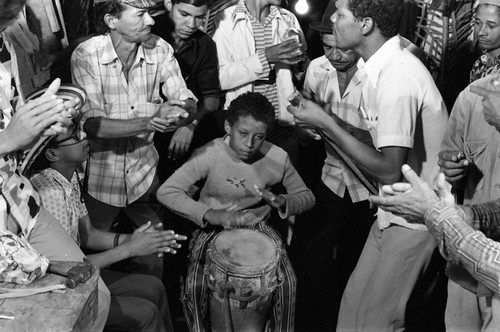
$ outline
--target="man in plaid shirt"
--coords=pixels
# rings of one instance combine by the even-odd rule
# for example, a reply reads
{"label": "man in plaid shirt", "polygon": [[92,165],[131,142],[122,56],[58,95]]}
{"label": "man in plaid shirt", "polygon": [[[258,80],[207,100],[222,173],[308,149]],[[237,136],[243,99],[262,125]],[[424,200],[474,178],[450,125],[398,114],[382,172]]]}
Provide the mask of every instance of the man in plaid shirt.
{"label": "man in plaid shirt", "polygon": [[[89,139],[91,154],[88,164],[88,191],[85,198],[90,218],[96,228],[109,230],[117,215],[122,212],[129,217],[136,227],[150,221],[155,225],[161,222],[161,207],[154,197],[159,183],[156,173],[158,154],[153,145],[153,133],[171,131],[193,119],[196,109],[196,99],[184,82],[172,48],[168,43],[150,32],[154,22],[147,10],[156,3],[151,0],[97,0],[95,4],[96,22],[102,35],[96,36],[79,45],[71,57],[72,75],[75,83],[86,89],[88,98],[82,109],[82,123]],[[150,263],[152,273],[161,277],[161,259]]]}
{"label": "man in plaid shirt", "polygon": [[[314,330],[326,330],[336,325],[336,319],[343,291],[360,255],[372,224],[375,220],[375,209],[370,208],[368,200],[369,192],[349,167],[327,142],[325,148],[327,156],[322,169],[321,179],[315,191],[318,201],[314,210],[319,216],[313,226],[309,221],[304,219],[304,231],[298,230],[302,225],[302,219],[297,220],[296,233],[297,255],[295,266],[299,280],[298,299],[297,303],[308,303],[304,308],[297,307],[297,318],[304,317],[304,324]],[[345,128],[371,146],[372,142],[368,129],[358,108],[361,98],[361,82],[359,78],[356,64],[359,58],[352,50],[342,50],[337,47],[337,43],[332,31],[332,23],[330,18],[335,10],[335,0],[329,2],[322,21],[314,22],[309,27],[320,32],[325,55],[311,61],[306,74],[303,93],[322,106],[329,103],[331,113],[337,117]],[[305,131],[314,139],[321,139],[317,132]],[[305,282],[315,279],[314,283]],[[299,318],[296,324],[302,324]],[[302,276],[304,283],[300,283]]]}

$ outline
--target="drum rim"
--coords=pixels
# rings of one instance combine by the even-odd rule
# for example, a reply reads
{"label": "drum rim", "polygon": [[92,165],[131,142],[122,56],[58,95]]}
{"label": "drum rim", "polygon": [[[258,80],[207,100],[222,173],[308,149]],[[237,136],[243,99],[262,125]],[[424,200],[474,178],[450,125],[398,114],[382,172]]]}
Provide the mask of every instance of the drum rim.
{"label": "drum rim", "polygon": [[[244,278],[252,278],[256,276],[259,276],[263,273],[269,273],[278,267],[278,263],[281,255],[281,251],[278,245],[274,242],[270,236],[260,230],[244,228],[235,228],[233,229],[225,230],[217,234],[212,240],[207,251],[207,254],[218,269],[224,272],[227,268],[228,275]],[[272,260],[263,264],[251,266],[250,267],[238,265],[228,261],[223,257],[215,245],[216,241],[220,236],[222,234],[228,234],[226,232],[237,231],[240,230],[246,230],[258,233],[266,238],[272,245],[275,250],[275,255]]]}

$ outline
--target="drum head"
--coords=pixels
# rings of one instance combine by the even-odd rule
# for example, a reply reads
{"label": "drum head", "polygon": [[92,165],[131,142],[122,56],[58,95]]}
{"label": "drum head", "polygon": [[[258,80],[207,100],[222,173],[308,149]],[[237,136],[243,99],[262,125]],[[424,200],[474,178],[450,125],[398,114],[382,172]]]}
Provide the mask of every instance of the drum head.
{"label": "drum head", "polygon": [[260,269],[270,264],[275,258],[277,254],[277,249],[271,240],[267,236],[260,232],[247,229],[235,229],[221,232],[215,240],[215,249],[220,258],[234,266],[239,266],[243,267]]}

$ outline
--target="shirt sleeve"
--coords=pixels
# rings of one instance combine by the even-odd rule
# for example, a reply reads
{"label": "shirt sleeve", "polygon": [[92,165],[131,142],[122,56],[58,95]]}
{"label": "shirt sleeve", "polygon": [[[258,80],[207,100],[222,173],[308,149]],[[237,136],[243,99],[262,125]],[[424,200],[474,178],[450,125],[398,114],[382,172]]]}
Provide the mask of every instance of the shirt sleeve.
{"label": "shirt sleeve", "polygon": [[176,59],[175,59],[173,51],[169,45],[167,45],[167,49],[165,54],[165,58],[161,66],[162,87],[162,91],[165,96],[170,99],[177,99],[181,100],[192,99],[196,101],[198,100],[191,91],[187,87],[182,75],[180,68]]}
{"label": "shirt sleeve", "polygon": [[[76,48],[71,57],[71,69],[73,82],[77,85],[85,89],[87,96],[85,104],[81,108],[83,122],[88,119],[94,117],[107,117],[104,105],[104,95],[101,87],[101,83],[94,71],[90,56],[86,56],[85,52],[79,48]],[[98,67],[96,63],[95,67]]]}
{"label": "shirt sleeve", "polygon": [[441,253],[446,260],[462,266],[476,279],[483,284],[496,293],[500,293],[500,243],[487,238],[483,233],[475,230],[465,222],[464,215],[459,213],[456,208],[447,205],[443,203],[438,203],[433,208],[426,212],[424,219],[429,230],[435,237],[439,243],[439,248]]}
{"label": "shirt sleeve", "polygon": [[380,80],[380,84],[376,88],[382,91],[398,91],[398,94],[383,94],[383,97],[377,100],[378,118],[376,147],[380,148],[388,146],[394,146],[412,148],[414,141],[415,131],[417,123],[416,119],[419,111],[419,98],[418,96],[422,94],[421,89],[414,79],[402,73],[393,74]]}
{"label": "shirt sleeve", "polygon": [[218,64],[217,51],[215,43],[209,38],[207,38],[209,41],[205,50],[204,49],[204,54],[200,67],[199,71],[197,74],[198,85],[201,91],[201,98],[210,97],[219,97],[220,87],[219,75],[218,70]]}
{"label": "shirt sleeve", "polygon": [[51,213],[54,218],[58,221],[69,234],[71,234],[71,227],[70,222],[67,211],[66,204],[66,199],[64,191],[56,186],[49,180],[43,176],[37,176],[31,179],[33,184],[37,190],[40,196],[41,200],[41,204],[47,211]]}
{"label": "shirt sleeve", "polygon": [[207,211],[211,209],[209,205],[196,201],[188,194],[196,182],[206,178],[211,165],[211,161],[212,157],[205,145],[193,153],[192,157],[173,174],[158,190],[157,195],[158,200],[168,208],[181,216],[190,220],[201,227],[205,226],[203,218]]}
{"label": "shirt sleeve", "polygon": [[487,203],[467,206],[461,207],[467,217],[466,221],[473,229],[478,230],[485,234],[489,238],[496,241],[500,241],[500,199]]}
{"label": "shirt sleeve", "polygon": [[[231,30],[232,19],[229,17],[221,23],[215,32],[213,38],[217,46],[217,51],[219,62],[219,77],[222,90],[227,90],[251,83],[257,80],[267,78],[266,71],[261,61],[259,54],[255,53],[237,60],[236,55],[233,51],[235,47],[248,47],[246,38],[254,38],[250,33],[247,36],[239,34],[240,29]],[[238,33],[239,45],[233,43],[235,33]],[[236,24],[244,24],[240,22]],[[231,22],[226,21],[231,19]]]}
{"label": "shirt sleeve", "polygon": [[457,150],[464,151],[464,124],[465,122],[464,113],[467,102],[463,91],[457,98],[453,107],[447,124],[445,133],[443,141],[441,145],[441,150]]}
{"label": "shirt sleeve", "polygon": [[287,154],[284,169],[283,185],[288,193],[281,196],[286,199],[286,207],[285,212],[279,211],[280,217],[284,219],[287,218],[291,215],[295,215],[305,211],[311,208],[315,205],[315,198],[312,192],[307,187],[298,173],[291,163],[291,162]]}

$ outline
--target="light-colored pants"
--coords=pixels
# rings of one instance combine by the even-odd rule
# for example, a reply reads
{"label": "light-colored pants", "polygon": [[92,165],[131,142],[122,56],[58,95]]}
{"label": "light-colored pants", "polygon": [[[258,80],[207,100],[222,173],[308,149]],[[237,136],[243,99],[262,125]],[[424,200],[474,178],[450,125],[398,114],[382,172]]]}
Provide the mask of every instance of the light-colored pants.
{"label": "light-colored pants", "polygon": [[[78,246],[56,219],[45,209],[41,207],[37,221],[29,236],[28,240],[33,247],[39,252],[46,256],[49,260],[72,261],[83,261],[84,255]],[[98,283],[98,310],[96,320],[91,330],[94,331],[102,331],[106,322],[110,305],[110,292],[100,277]]]}
{"label": "light-colored pants", "polygon": [[496,294],[492,297],[477,297],[476,294],[462,287],[450,279],[448,285],[448,296],[446,308],[445,319],[446,331],[455,332],[493,331],[500,331],[500,296]]}
{"label": "light-colored pants", "polygon": [[377,221],[372,227],[360,258],[356,267],[349,280],[343,295],[338,320],[337,331],[404,331],[405,312],[408,299],[419,277],[427,267],[436,244],[432,235],[426,231],[418,231],[394,225],[381,231],[378,227]]}

